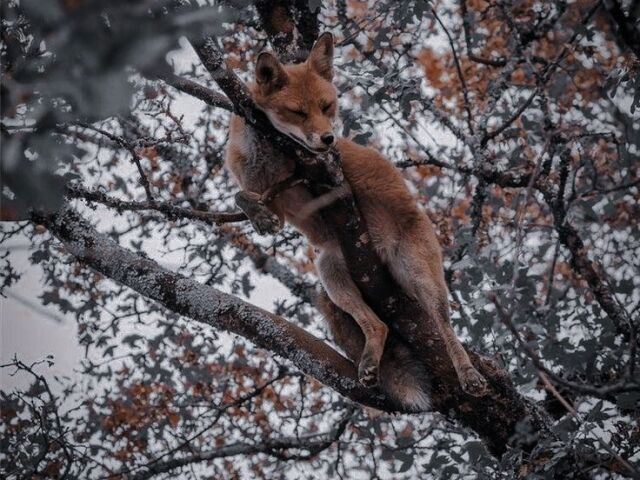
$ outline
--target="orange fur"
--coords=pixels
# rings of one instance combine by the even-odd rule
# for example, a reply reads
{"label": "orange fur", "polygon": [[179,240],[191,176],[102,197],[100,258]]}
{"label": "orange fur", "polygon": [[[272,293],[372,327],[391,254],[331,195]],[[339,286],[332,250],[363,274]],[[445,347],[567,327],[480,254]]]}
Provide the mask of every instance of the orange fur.
{"label": "orange fur", "polygon": [[[474,368],[450,325],[447,292],[443,271],[441,249],[430,221],[418,208],[399,171],[375,149],[359,145],[345,138],[336,139],[332,126],[337,115],[337,95],[332,80],[333,38],[325,33],[319,39],[306,62],[295,65],[283,65],[270,53],[260,53],[256,67],[256,83],[250,86],[255,102],[266,114],[276,128],[311,151],[324,151],[335,147],[341,156],[345,178],[365,219],[369,235],[377,252],[405,292],[419,303],[425,313],[425,321],[432,320],[444,340],[463,387],[469,394],[482,395],[486,390],[486,381]],[[364,344],[355,349],[351,343],[344,341],[342,346],[355,362],[359,358],[359,378],[366,386],[377,382],[388,329],[364,301],[348,270],[333,226],[327,225],[317,211],[302,215],[313,198],[305,187],[297,186],[282,193],[268,206],[280,219],[285,220],[301,231],[319,252],[315,262],[318,273],[331,301],[341,309],[351,315],[364,335]],[[257,138],[240,117],[234,116],[231,122],[227,164],[242,189],[261,194],[271,186],[293,174],[296,158],[275,151],[268,145],[259,144]],[[340,322],[334,319],[329,322],[337,339],[353,337],[340,332]],[[402,353],[403,363],[407,361],[407,353]],[[347,331],[354,326],[344,324]],[[390,370],[387,364],[382,372]]]}

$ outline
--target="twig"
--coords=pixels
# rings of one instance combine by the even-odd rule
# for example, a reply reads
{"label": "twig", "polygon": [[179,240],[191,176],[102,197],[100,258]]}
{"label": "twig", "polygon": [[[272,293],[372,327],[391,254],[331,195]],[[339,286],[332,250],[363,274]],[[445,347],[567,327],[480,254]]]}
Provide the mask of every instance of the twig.
{"label": "twig", "polygon": [[216,212],[197,210],[189,208],[180,207],[169,202],[163,202],[154,200],[150,201],[128,201],[114,198],[99,190],[89,190],[77,185],[68,185],[66,193],[69,198],[80,198],[88,202],[93,202],[102,204],[108,207],[116,209],[118,212],[129,211],[156,211],[162,214],[171,220],[182,219],[198,220],[210,224],[219,225],[225,223],[245,221],[247,218],[245,214],[241,212]]}
{"label": "twig", "polygon": [[[570,414],[573,417],[580,423],[584,422],[583,417],[575,409],[554,386],[549,380],[546,374],[541,372],[539,376],[545,386]],[[619,462],[628,471],[632,478],[639,479],[640,477],[640,472],[631,464],[618,453],[606,442],[599,437],[595,438],[602,447]]]}
{"label": "twig", "polygon": [[474,132],[472,121],[472,117],[468,95],[468,90],[461,67],[460,63],[453,40],[448,30],[437,14],[434,8],[430,7],[431,12],[438,23],[444,31],[449,43],[456,68],[457,74],[462,87],[465,110],[467,115],[467,124],[472,135]]}
{"label": "twig", "polygon": [[557,375],[546,367],[537,353],[529,344],[523,340],[512,320],[512,315],[506,311],[495,293],[491,291],[486,294],[487,298],[495,305],[500,319],[509,330],[514,337],[518,344],[533,363],[537,370],[545,374],[556,383],[579,393],[591,395],[600,398],[606,398],[612,394],[626,392],[640,391],[640,384],[636,384],[622,380],[611,384],[598,387],[572,382],[565,379]]}
{"label": "twig", "polygon": [[119,136],[97,127],[93,125],[81,122],[76,124],[77,126],[94,131],[108,138],[126,150],[131,154],[132,160],[136,167],[139,173],[139,180],[145,191],[148,202],[153,202],[153,196],[148,179],[141,165],[141,158],[133,145],[122,137]]}
{"label": "twig", "polygon": [[461,14],[465,39],[467,53],[467,57],[474,62],[496,67],[501,67],[505,66],[507,62],[505,58],[493,59],[489,59],[480,57],[473,54],[471,43],[470,26],[467,17],[468,12],[467,7],[466,0],[460,1],[461,7]]}

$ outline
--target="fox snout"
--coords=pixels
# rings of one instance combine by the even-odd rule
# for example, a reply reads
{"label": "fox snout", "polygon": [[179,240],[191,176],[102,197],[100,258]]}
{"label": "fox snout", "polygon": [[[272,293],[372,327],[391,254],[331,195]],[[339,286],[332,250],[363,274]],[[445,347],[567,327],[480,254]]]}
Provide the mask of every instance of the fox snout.
{"label": "fox snout", "polygon": [[308,135],[307,144],[307,148],[311,150],[318,151],[324,151],[328,150],[335,144],[336,138],[332,130],[321,134],[312,133],[311,135]]}
{"label": "fox snout", "polygon": [[285,103],[284,107],[276,106],[269,108],[262,107],[271,122],[277,129],[288,136],[307,149],[316,152],[324,152],[330,149],[335,143],[337,139],[334,130],[335,106],[336,100],[332,98],[326,102],[331,108],[331,113],[325,106],[325,111],[310,102],[306,102],[304,106],[289,106]]}
{"label": "fox snout", "polygon": [[336,142],[336,136],[334,133],[332,123],[326,119],[322,122],[323,126],[319,128],[313,128],[314,126],[309,124],[312,122],[297,123],[291,122],[286,116],[280,115],[276,112],[265,109],[265,112],[272,123],[277,129],[288,136],[307,149],[314,152],[327,152]]}
{"label": "fox snout", "polygon": [[326,133],[322,135],[321,136],[321,140],[324,144],[328,146],[332,146],[334,144],[335,140],[333,133]]}

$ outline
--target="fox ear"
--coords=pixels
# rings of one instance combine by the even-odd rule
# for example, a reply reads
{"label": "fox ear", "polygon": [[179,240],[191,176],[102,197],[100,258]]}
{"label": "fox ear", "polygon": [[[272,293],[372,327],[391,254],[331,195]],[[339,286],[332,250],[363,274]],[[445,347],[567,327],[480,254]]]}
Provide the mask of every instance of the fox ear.
{"label": "fox ear", "polygon": [[272,54],[268,52],[261,52],[257,58],[256,69],[256,80],[262,91],[266,95],[278,90],[282,88],[287,83],[288,77],[283,67],[277,58]]}
{"label": "fox ear", "polygon": [[327,80],[331,81],[333,77],[333,71],[334,39],[332,34],[328,32],[324,32],[318,39],[311,50],[307,61],[318,74]]}

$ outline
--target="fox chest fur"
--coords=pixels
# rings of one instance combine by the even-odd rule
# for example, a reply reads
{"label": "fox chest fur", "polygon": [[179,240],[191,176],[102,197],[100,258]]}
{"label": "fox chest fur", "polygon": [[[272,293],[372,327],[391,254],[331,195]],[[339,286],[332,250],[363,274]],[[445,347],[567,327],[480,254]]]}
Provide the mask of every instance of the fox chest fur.
{"label": "fox chest fur", "polygon": [[238,184],[251,191],[261,194],[270,187],[284,180],[293,174],[295,167],[295,158],[284,155],[282,151],[278,151],[268,142],[260,141],[260,137],[255,133],[251,127],[247,126],[242,118],[234,115],[230,124],[229,141],[227,151],[226,165],[235,178]]}

